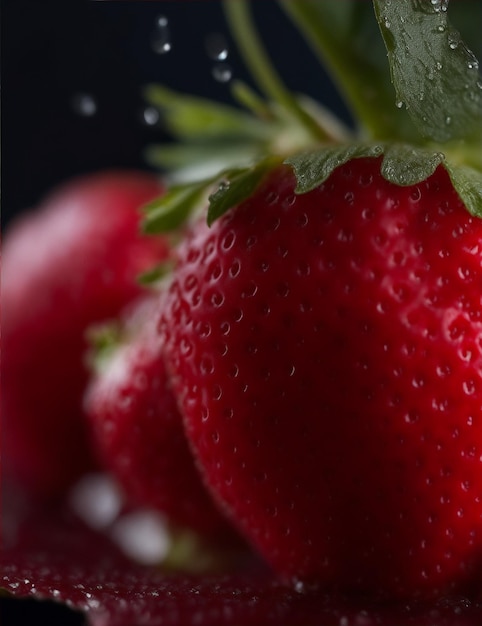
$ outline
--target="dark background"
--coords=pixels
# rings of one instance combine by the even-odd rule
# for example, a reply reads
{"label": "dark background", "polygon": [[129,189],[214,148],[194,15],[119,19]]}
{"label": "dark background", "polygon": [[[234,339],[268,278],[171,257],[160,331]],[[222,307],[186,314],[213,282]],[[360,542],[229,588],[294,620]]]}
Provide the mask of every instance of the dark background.
{"label": "dark background", "polygon": [[[214,62],[206,52],[206,38],[214,33],[223,33],[229,44],[228,62],[236,78],[250,80],[229,36],[219,0],[98,1],[91,0],[2,0],[2,226],[6,227],[14,215],[39,203],[42,197],[58,183],[80,174],[105,168],[124,167],[149,168],[144,158],[144,147],[168,139],[161,126],[145,124],[142,85],[157,81],[178,90],[230,102],[229,84],[216,81],[212,75]],[[285,82],[292,90],[307,93],[333,109],[347,122],[348,116],[335,90],[303,41],[274,0],[252,0],[254,15],[267,48]],[[476,53],[481,55],[480,21],[482,17],[482,2],[478,0],[451,0],[451,15]],[[172,48],[167,54],[156,54],[151,41],[160,14],[168,18]],[[82,116],[77,103],[83,95],[94,99],[96,114]],[[464,12],[456,11],[464,4]]]}
{"label": "dark background", "polygon": [[[36,205],[53,186],[75,175],[111,167],[132,167],[149,169],[142,152],[146,146],[168,138],[161,126],[145,124],[142,86],[151,82],[158,82],[179,90],[230,102],[229,83],[218,82],[211,74],[215,63],[206,50],[206,37],[219,32],[227,38],[229,50],[228,62],[234,77],[248,79],[246,71],[229,36],[220,1],[214,0],[72,2],[65,0],[2,0],[3,121],[2,126],[2,221],[5,228],[15,213]],[[337,110],[342,106],[339,99],[304,43],[273,0],[258,0],[253,3],[255,17],[270,54],[289,87],[319,98]],[[168,19],[172,49],[165,55],[153,51],[152,39],[157,19],[161,14]],[[78,101],[86,96],[95,102],[96,112],[90,115],[79,113]]]}

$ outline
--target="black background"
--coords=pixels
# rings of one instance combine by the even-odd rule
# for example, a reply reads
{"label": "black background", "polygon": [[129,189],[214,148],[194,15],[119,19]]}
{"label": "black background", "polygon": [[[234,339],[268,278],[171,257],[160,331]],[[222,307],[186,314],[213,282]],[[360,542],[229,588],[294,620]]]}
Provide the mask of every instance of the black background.
{"label": "black background", "polygon": [[[206,52],[206,37],[213,33],[221,33],[227,38],[230,53],[227,60],[236,78],[249,79],[228,32],[220,2],[216,0],[165,0],[152,2],[4,0],[2,6],[3,119],[2,124],[2,220],[5,228],[15,213],[36,205],[56,184],[79,174],[112,167],[132,167],[149,169],[142,152],[146,146],[167,139],[161,126],[152,127],[142,121],[145,105],[141,86],[151,82],[158,82],[179,90],[230,102],[229,84],[216,81],[212,75],[214,62]],[[319,98],[345,116],[340,100],[305,44],[273,0],[255,0],[253,7],[259,29],[272,58],[288,87]],[[160,55],[154,52],[151,41],[157,18],[160,14],[168,18],[172,47],[170,53]],[[93,97],[98,108],[92,116],[80,115],[73,103],[82,93]]]}

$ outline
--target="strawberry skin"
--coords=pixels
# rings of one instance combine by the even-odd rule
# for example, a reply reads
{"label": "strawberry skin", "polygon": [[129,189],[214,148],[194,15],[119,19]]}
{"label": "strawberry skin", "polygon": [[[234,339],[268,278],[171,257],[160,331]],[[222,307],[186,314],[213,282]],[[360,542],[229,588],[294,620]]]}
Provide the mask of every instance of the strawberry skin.
{"label": "strawberry skin", "polygon": [[323,185],[306,194],[294,196],[295,177],[284,165],[269,175],[252,197],[217,220],[210,228],[200,222],[179,249],[179,259],[159,327],[166,342],[166,354],[190,439],[209,486],[240,529],[284,578],[315,582],[329,588],[394,595],[431,595],[468,588],[480,578],[482,546],[482,223],[466,212],[442,166],[429,179],[413,187],[398,187],[381,178],[379,158],[359,158],[337,168]]}
{"label": "strawberry skin", "polygon": [[2,432],[6,475],[36,496],[47,499],[60,497],[71,483],[92,464],[81,402],[88,374],[82,358],[87,343],[83,334],[89,325],[115,316],[121,308],[141,293],[135,278],[167,255],[165,239],[142,237],[139,233],[139,206],[163,191],[155,175],[131,171],[113,171],[91,175],[69,182],[49,196],[37,210],[20,218],[7,233],[4,247],[2,277]]}
{"label": "strawberry skin", "polygon": [[144,298],[125,313],[123,323],[126,339],[104,358],[100,354],[100,364],[89,385],[84,402],[85,409],[92,427],[94,443],[103,464],[116,478],[131,503],[159,510],[175,525],[195,530],[208,537],[219,538],[220,534],[235,536],[231,528],[216,508],[202,483],[187,442],[181,418],[164,364],[162,343],[156,331],[155,320],[159,296],[154,295]]}

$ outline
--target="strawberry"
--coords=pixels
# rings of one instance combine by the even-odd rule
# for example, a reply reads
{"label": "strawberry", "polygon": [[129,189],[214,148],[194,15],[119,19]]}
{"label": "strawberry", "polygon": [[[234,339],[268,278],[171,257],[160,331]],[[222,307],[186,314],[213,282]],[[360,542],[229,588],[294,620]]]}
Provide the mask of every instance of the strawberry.
{"label": "strawberry", "polygon": [[34,211],[20,218],[7,233],[4,249],[2,277],[2,342],[2,402],[4,450],[7,477],[41,498],[58,498],[78,476],[92,466],[92,457],[87,439],[81,401],[88,374],[83,358],[86,343],[84,333],[89,324],[113,317],[120,309],[139,295],[141,288],[136,281],[137,275],[167,255],[165,238],[148,238],[140,235],[138,207],[162,191],[156,175],[131,171],[113,171],[91,175],[69,182],[55,191]]}
{"label": "strawberry", "polygon": [[[160,339],[150,338],[150,347],[160,345],[196,465],[217,503],[274,570],[267,606],[289,613],[253,612],[254,621],[284,623],[370,621],[367,610],[354,614],[349,607],[374,605],[373,623],[424,622],[413,608],[419,606],[430,621],[470,623],[480,617],[482,566],[482,426],[481,264],[482,224],[482,89],[477,60],[447,17],[448,0],[375,0],[371,3],[279,0],[281,6],[334,75],[356,123],[348,129],[312,99],[291,94],[283,85],[255,33],[246,2],[223,2],[231,33],[262,95],[238,80],[231,82],[233,96],[244,110],[178,94],[158,85],[145,90],[150,105],[158,107],[175,142],[148,151],[151,162],[168,169],[168,191],[145,206],[144,230],[150,234],[175,230],[176,264],[155,316]],[[86,594],[108,623],[164,620],[141,601],[131,614],[134,580],[124,563],[105,576],[96,561],[93,579],[85,569]],[[239,589],[205,580],[188,591],[209,601],[212,586],[215,603],[205,619],[176,585],[162,588],[175,601],[166,619],[181,622],[186,606],[193,621],[233,622],[233,606],[219,598],[239,594]],[[43,580],[41,574],[26,567],[30,556],[47,561],[40,544],[31,552],[21,547],[6,582],[21,595]],[[193,219],[186,231],[179,229],[193,210],[201,211],[208,198],[207,221]],[[127,452],[149,458],[151,441],[144,437]],[[44,580],[48,595],[72,600],[69,589],[54,589]],[[137,485],[145,483],[140,462],[128,478]],[[260,594],[249,591],[249,606],[260,606]],[[309,612],[290,613],[293,599]],[[455,607],[452,616],[437,611],[441,606]],[[136,370],[137,356],[129,352],[129,367]],[[475,18],[459,19],[469,32]],[[112,598],[119,615],[106,614]],[[319,609],[336,607],[321,618]],[[92,592],[105,588],[108,598]],[[462,617],[462,607],[475,610]],[[159,612],[167,604],[155,601]]]}
{"label": "strawberry", "polygon": [[[271,81],[270,95],[280,98],[287,114],[313,134],[313,145],[304,151],[291,144],[287,156],[273,150],[248,166],[222,170],[206,180],[210,195],[207,224],[199,221],[178,249],[178,260],[159,320],[166,356],[192,448],[212,492],[242,532],[284,580],[318,584],[325,588],[393,597],[428,596],[472,590],[482,573],[482,316],[482,200],[480,148],[482,97],[471,54],[459,45],[460,37],[446,19],[446,3],[436,1],[420,7],[380,0],[373,4],[388,51],[398,104],[377,119],[365,89],[355,105],[368,135],[348,138],[320,111],[307,123],[310,111]],[[286,2],[286,8],[323,52],[337,46],[323,19],[338,10],[319,3]],[[186,194],[200,194],[203,185],[195,181],[149,207],[147,228],[155,232],[165,226],[175,200],[184,213]],[[339,45],[336,69],[342,68],[346,81],[357,82],[371,63],[361,55],[356,71],[350,68],[349,57]],[[243,3],[228,3],[228,16],[243,46],[249,23]],[[415,36],[423,38],[430,31],[435,41],[423,51],[410,45]],[[349,8],[355,21],[367,8]],[[421,77],[416,67],[435,67]]]}
{"label": "strawberry", "polygon": [[247,537],[283,577],[313,580],[339,588],[406,594],[421,590],[454,588],[481,567],[482,473],[476,469],[482,458],[482,351],[481,278],[482,222],[468,215],[442,167],[419,186],[398,187],[381,177],[379,158],[357,158],[336,169],[326,182],[304,195],[295,196],[295,177],[287,165],[275,169],[250,198],[224,215],[209,228],[202,221],[182,245],[162,320],[166,349],[190,438],[211,488]]}
{"label": "strawberry", "polygon": [[86,393],[84,404],[93,432],[95,446],[104,465],[117,479],[130,501],[135,505],[147,507],[160,511],[175,525],[193,530],[212,539],[231,534],[227,523],[214,506],[201,481],[188,446],[176,402],[164,364],[162,343],[156,332],[155,323],[159,295],[155,293],[138,301],[124,313],[120,331],[120,343],[104,348],[97,357],[97,367]]}

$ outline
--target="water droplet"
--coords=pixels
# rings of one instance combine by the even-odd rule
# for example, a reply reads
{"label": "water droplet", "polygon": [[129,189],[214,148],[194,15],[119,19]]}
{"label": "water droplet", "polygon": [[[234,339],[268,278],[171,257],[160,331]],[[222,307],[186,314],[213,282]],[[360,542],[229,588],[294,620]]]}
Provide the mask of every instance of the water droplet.
{"label": "water droplet", "polygon": [[445,31],[446,29],[447,28],[443,25],[439,25],[437,29],[439,33],[440,31],[441,33]]}
{"label": "water droplet", "polygon": [[447,10],[448,0],[431,0],[431,3],[436,13],[442,12],[446,12]]}
{"label": "water droplet", "polygon": [[452,120],[451,116],[447,116],[445,119],[445,123],[448,125],[450,125],[452,121]]}
{"label": "water droplet", "polygon": [[127,556],[142,564],[149,565],[154,565],[162,562],[169,550],[171,541],[165,520],[161,515],[149,510],[140,510],[121,517],[114,525],[110,533],[111,537]]}
{"label": "water droplet", "polygon": [[228,46],[225,37],[220,33],[212,33],[207,36],[205,43],[206,52],[211,59],[217,61],[224,61],[228,58],[229,52]]}
{"label": "water droplet", "polygon": [[87,474],[74,486],[70,494],[70,503],[75,512],[91,527],[97,529],[102,529],[107,527],[117,518],[122,506],[122,497],[117,486],[112,479],[102,474]]}
{"label": "water droplet", "polygon": [[412,411],[411,411],[404,415],[404,421],[408,424],[414,424],[418,422],[419,418],[418,414]]}
{"label": "water droplet", "polygon": [[441,70],[443,66],[442,67],[442,63],[438,62],[436,64],[436,68],[437,70]]}
{"label": "water droplet", "polygon": [[85,93],[79,93],[74,95],[72,99],[72,106],[75,112],[76,113],[85,117],[90,117],[96,114],[97,110],[97,104],[94,98],[91,94]]}
{"label": "water droplet", "polygon": [[171,37],[170,32],[168,19],[164,15],[159,15],[156,20],[154,31],[151,37],[151,47],[154,52],[158,54],[164,54],[170,51],[172,47]]}
{"label": "water droplet", "polygon": [[294,583],[294,588],[296,592],[301,594],[306,592],[306,586],[304,582],[300,580],[295,580]]}
{"label": "water droplet", "polygon": [[144,108],[142,112],[142,120],[146,125],[150,126],[154,126],[159,122],[160,116],[159,111],[155,107],[149,106]]}
{"label": "water droplet", "polygon": [[400,109],[403,107],[404,103],[402,100],[396,102],[396,107]]}
{"label": "water droplet", "polygon": [[219,82],[224,83],[229,82],[232,77],[232,68],[228,64],[224,63],[220,63],[213,66],[212,70],[212,74],[213,78]]}
{"label": "water droplet", "polygon": [[386,18],[384,23],[386,28],[389,29],[390,29],[391,25],[390,21],[387,19]]}

